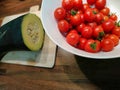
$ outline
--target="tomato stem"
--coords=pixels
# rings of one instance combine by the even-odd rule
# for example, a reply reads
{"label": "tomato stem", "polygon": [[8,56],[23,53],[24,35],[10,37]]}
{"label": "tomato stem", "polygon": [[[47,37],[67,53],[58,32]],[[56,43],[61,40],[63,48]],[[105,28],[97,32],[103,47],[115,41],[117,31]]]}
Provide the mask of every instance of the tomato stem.
{"label": "tomato stem", "polygon": [[96,14],[98,13],[94,11],[91,13]]}
{"label": "tomato stem", "polygon": [[91,44],[90,43],[90,47],[94,50],[96,50],[96,42],[95,42]]}
{"label": "tomato stem", "polygon": [[109,16],[116,15],[116,13],[110,13]]}
{"label": "tomato stem", "polygon": [[70,12],[72,16],[76,15],[77,13],[78,12],[72,9]]}
{"label": "tomato stem", "polygon": [[98,37],[97,40],[101,41],[103,37],[105,34],[104,32],[100,32]]}
{"label": "tomato stem", "polygon": [[117,26],[120,27],[120,21],[118,21]]}

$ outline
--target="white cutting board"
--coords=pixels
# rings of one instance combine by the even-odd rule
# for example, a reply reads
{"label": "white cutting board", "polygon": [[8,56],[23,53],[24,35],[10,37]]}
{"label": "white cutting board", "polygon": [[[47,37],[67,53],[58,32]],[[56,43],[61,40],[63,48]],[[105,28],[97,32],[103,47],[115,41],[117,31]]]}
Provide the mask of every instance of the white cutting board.
{"label": "white cutting board", "polygon": [[[37,52],[29,51],[11,51],[6,54],[2,59],[1,62],[6,63],[16,64],[23,65],[34,66],[41,67],[52,68],[54,66],[56,53],[56,46],[49,38],[45,33],[45,38],[43,46],[41,50]],[[29,13],[33,13],[37,15],[39,18],[40,16],[40,11],[38,10],[39,8],[39,6],[35,6],[31,7],[29,12],[27,12],[15,15],[8,16],[3,19],[2,25],[3,25],[8,22],[24,14]]]}

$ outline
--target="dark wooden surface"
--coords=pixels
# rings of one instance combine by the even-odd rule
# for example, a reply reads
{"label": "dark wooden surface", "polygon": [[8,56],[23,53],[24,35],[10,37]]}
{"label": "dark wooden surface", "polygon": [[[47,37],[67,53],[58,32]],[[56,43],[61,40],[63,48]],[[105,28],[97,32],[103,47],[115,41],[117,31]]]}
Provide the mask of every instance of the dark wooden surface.
{"label": "dark wooden surface", "polygon": [[[57,50],[56,58],[54,67],[50,69],[46,68],[42,68],[26,66],[1,63],[0,64],[0,68],[3,69],[7,69],[7,71],[5,74],[1,75],[0,76],[0,90],[120,90],[120,59],[100,60],[96,60],[80,57],[67,52],[58,47]],[[30,6],[37,5],[41,5],[42,0],[0,0],[0,22],[6,16],[23,12],[28,11]]]}

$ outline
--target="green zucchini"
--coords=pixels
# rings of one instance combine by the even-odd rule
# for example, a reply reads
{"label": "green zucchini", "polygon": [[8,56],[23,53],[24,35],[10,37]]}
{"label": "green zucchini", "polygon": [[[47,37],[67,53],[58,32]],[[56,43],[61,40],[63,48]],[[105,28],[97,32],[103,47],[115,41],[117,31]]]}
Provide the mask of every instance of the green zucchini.
{"label": "green zucchini", "polygon": [[3,54],[7,52],[12,50],[16,50],[17,48],[17,50],[21,49],[26,50],[37,51],[41,49],[43,44],[44,38],[44,31],[40,18],[34,14],[26,14],[24,15],[23,15],[11,21],[0,27],[0,57],[4,55]]}

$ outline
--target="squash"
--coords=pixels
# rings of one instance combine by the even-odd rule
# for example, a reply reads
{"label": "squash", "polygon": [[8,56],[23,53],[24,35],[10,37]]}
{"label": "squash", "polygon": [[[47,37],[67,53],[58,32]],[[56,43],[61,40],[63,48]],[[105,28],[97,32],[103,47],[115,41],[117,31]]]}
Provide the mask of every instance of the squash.
{"label": "squash", "polygon": [[7,23],[0,27],[0,54],[2,57],[4,53],[12,50],[17,50],[21,49],[26,50],[37,51],[41,49],[44,41],[44,34],[45,34],[40,18],[34,14],[29,14],[31,13],[27,14],[26,14],[19,17]]}

